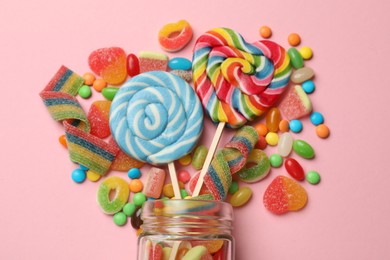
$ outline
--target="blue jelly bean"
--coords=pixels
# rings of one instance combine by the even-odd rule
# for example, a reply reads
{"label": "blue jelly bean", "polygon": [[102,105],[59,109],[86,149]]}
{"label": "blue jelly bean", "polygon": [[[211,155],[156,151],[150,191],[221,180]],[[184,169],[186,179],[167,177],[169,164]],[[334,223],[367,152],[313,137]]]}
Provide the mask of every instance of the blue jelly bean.
{"label": "blue jelly bean", "polygon": [[185,58],[177,57],[170,60],[169,59],[168,65],[170,69],[175,70],[187,70],[191,69],[192,65],[191,61]]}
{"label": "blue jelly bean", "polygon": [[141,173],[139,169],[137,168],[133,168],[129,170],[128,173],[128,177],[131,179],[139,179],[141,177]]}
{"label": "blue jelly bean", "polygon": [[315,88],[315,85],[313,81],[312,80],[308,80],[302,83],[302,88],[305,92],[305,93],[309,94],[313,92],[314,92]]}
{"label": "blue jelly bean", "polygon": [[72,171],[72,175],[71,176],[73,181],[77,183],[82,183],[86,178],[86,174],[84,170],[80,168],[76,169]]}
{"label": "blue jelly bean", "polygon": [[289,123],[290,130],[295,133],[301,132],[303,127],[303,126],[300,120],[294,119],[295,120],[291,120]]}
{"label": "blue jelly bean", "polygon": [[324,118],[322,114],[318,112],[313,112],[310,116],[310,120],[313,124],[317,126],[318,125],[322,124],[324,122]]}

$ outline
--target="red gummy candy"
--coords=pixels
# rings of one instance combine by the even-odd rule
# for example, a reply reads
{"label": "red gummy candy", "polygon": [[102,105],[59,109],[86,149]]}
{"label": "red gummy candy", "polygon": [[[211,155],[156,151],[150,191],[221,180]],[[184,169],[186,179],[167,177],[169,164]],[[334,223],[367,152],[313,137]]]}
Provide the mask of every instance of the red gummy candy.
{"label": "red gummy candy", "polygon": [[277,176],[271,183],[267,188],[264,194],[263,201],[266,208],[270,211],[275,214],[282,214],[286,213],[290,211],[297,211],[301,209],[306,205],[307,201],[307,194],[303,187],[295,181],[287,177],[283,176]]}
{"label": "red gummy candy", "polygon": [[285,160],[285,164],[284,164],[287,171],[293,178],[299,181],[301,181],[305,178],[304,171],[301,165],[296,160],[292,158],[289,158]]}
{"label": "red gummy candy", "polygon": [[100,138],[105,138],[109,136],[111,134],[109,124],[109,114],[111,103],[111,101],[95,101],[91,106],[89,111],[88,114],[88,119],[90,123],[91,127],[91,134]]}
{"label": "red gummy candy", "polygon": [[109,84],[116,85],[122,83],[126,79],[127,75],[127,63],[126,54],[122,48],[116,47],[112,47],[108,48],[104,48],[93,51],[90,55],[88,59],[88,63],[91,70],[98,75],[99,75]]}

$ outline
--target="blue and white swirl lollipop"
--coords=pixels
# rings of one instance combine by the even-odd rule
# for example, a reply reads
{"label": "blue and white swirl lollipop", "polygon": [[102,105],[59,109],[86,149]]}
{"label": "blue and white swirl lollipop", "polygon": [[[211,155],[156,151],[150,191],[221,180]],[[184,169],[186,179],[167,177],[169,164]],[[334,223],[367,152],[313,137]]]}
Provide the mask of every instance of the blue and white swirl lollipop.
{"label": "blue and white swirl lollipop", "polygon": [[160,165],[170,163],[178,159],[191,152],[195,146],[203,130],[203,112],[201,103],[196,94],[189,84],[179,77],[167,72],[159,71],[153,71],[140,74],[132,78],[122,86],[115,96],[110,109],[110,123],[111,133],[121,149],[131,156],[139,160],[155,165]]}

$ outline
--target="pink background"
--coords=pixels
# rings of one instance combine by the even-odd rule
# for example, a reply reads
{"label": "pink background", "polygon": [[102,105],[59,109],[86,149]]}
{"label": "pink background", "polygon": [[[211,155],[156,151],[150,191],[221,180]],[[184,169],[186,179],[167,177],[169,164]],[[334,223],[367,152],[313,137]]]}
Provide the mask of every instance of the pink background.
{"label": "pink background", "polygon": [[[308,118],[304,119],[304,131],[297,136],[310,142],[318,153],[313,161],[301,160],[305,170],[316,169],[321,173],[322,181],[317,187],[302,183],[309,195],[309,204],[301,212],[278,216],[268,213],[261,202],[264,191],[275,175],[286,174],[283,169],[273,170],[268,178],[250,186],[255,192],[249,204],[235,211],[236,259],[388,259],[390,255],[390,219],[389,181],[387,155],[390,144],[387,134],[389,115],[386,105],[390,96],[388,83],[390,52],[389,15],[390,1],[222,1],[203,0],[193,1],[115,1],[43,1],[5,1],[0,2],[0,62],[2,99],[0,103],[1,134],[0,209],[0,259],[136,259],[136,234],[129,223],[124,227],[115,227],[111,217],[102,214],[95,200],[98,184],[87,181],[80,185],[73,183],[69,175],[76,166],[69,161],[66,150],[56,141],[63,132],[62,126],[51,119],[38,94],[62,63],[80,74],[88,71],[87,58],[90,52],[100,47],[121,46],[128,52],[137,53],[142,50],[161,51],[156,39],[158,31],[164,24],[184,18],[192,24],[195,38],[208,29],[220,26],[229,27],[238,31],[250,42],[259,39],[258,28],[267,23],[275,32],[271,39],[287,47],[286,36],[296,30],[302,37],[302,44],[313,47],[315,57],[306,64],[316,71],[316,91],[311,96],[315,110],[322,112],[332,132],[330,139],[322,140],[317,137]],[[207,145],[214,128],[208,119],[202,141]],[[176,55],[191,58],[191,46]],[[101,98],[100,94],[95,92],[92,99]],[[223,142],[229,138],[229,130],[225,134]],[[270,154],[275,150],[267,148],[266,152]],[[124,173],[112,173],[126,178]]]}

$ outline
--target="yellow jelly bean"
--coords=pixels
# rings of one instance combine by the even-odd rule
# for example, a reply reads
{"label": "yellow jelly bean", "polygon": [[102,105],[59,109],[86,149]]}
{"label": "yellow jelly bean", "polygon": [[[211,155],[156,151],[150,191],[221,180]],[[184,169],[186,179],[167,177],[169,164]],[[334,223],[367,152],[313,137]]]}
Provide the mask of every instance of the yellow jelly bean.
{"label": "yellow jelly bean", "polygon": [[190,164],[192,160],[192,159],[190,155],[191,154],[188,154],[178,160],[181,165],[186,166]]}
{"label": "yellow jelly bean", "polygon": [[268,145],[274,146],[278,144],[279,140],[279,137],[277,133],[269,132],[266,136],[265,138]]}
{"label": "yellow jelly bean", "polygon": [[98,181],[101,177],[102,176],[97,173],[91,170],[88,170],[87,172],[87,176],[88,180],[93,181],[91,182],[95,182]]}
{"label": "yellow jelly bean", "polygon": [[235,193],[233,195],[230,200],[230,204],[234,207],[239,207],[247,203],[251,197],[252,195],[252,190],[248,187],[241,187],[243,188],[239,188],[239,190]]}

